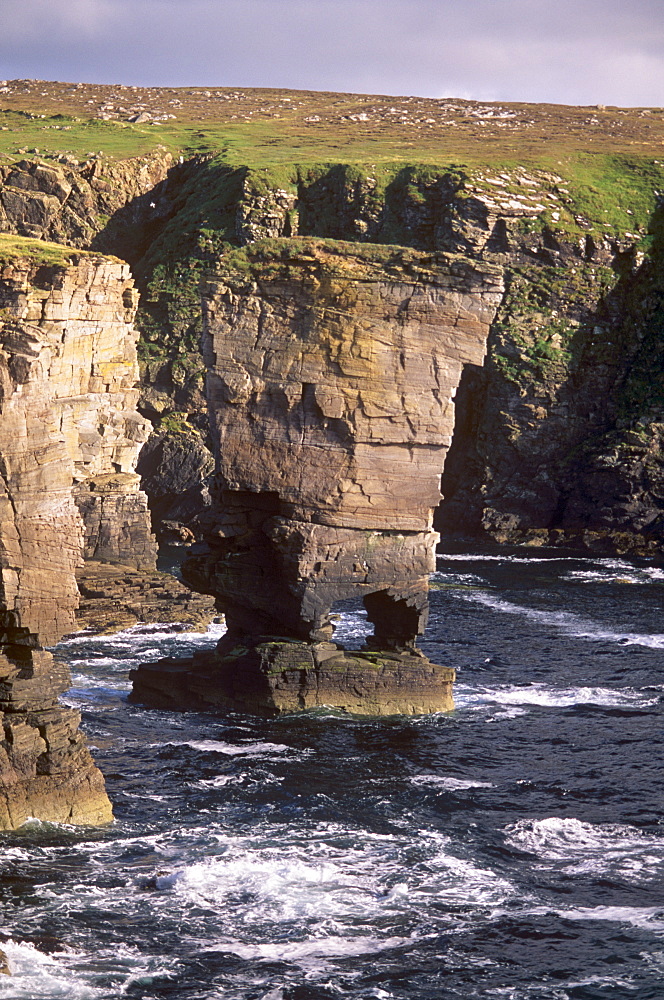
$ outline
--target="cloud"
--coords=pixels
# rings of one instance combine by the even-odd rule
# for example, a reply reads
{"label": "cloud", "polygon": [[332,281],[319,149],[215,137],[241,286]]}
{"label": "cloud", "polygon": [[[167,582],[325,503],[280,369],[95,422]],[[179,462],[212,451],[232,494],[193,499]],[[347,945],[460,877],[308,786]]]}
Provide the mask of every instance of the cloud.
{"label": "cloud", "polygon": [[659,0],[555,0],[405,0],[4,0],[0,54],[4,75],[157,85],[254,86],[437,96],[472,96],[480,99],[621,104],[664,104],[664,24]]}
{"label": "cloud", "polygon": [[2,46],[20,46],[48,39],[53,46],[64,40],[89,40],[96,37],[102,39],[118,12],[118,0],[2,0]]}

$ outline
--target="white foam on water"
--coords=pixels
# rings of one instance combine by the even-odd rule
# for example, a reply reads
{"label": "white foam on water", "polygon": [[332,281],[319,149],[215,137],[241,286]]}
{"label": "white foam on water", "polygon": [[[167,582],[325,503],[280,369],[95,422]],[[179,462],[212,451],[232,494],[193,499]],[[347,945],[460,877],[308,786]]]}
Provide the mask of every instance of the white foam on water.
{"label": "white foam on water", "polygon": [[464,573],[450,570],[448,571],[438,571],[432,575],[431,579],[434,585],[434,589],[436,583],[460,586],[470,586],[474,587],[481,586],[486,586],[486,580],[478,575],[470,573]]}
{"label": "white foam on water", "polygon": [[609,630],[604,626],[587,620],[571,612],[551,612],[514,604],[508,601],[498,598],[487,592],[454,591],[453,595],[456,599],[479,603],[500,613],[515,615],[546,625],[556,627],[570,636],[596,641],[606,641],[629,645],[639,645],[664,650],[664,633],[642,634]]}
{"label": "white foam on water", "polygon": [[201,779],[195,783],[196,787],[215,788],[220,788],[233,783],[237,783],[239,779],[239,776],[233,775],[219,775],[209,779]]}
{"label": "white foam on water", "polygon": [[16,942],[10,939],[1,945],[7,957],[11,976],[0,976],[0,998],[7,1000],[56,1000],[61,997],[70,1000],[96,1000],[107,992],[92,987],[76,974],[72,966],[75,955],[71,952],[54,956],[47,955],[41,952],[31,944]]}
{"label": "white foam on water", "polygon": [[622,707],[641,708],[658,704],[662,698],[659,694],[653,695],[651,688],[647,693],[631,688],[612,689],[597,687],[556,688],[540,683],[524,686],[511,686],[499,687],[459,685],[455,688],[455,701],[457,708],[477,707],[488,704],[498,704],[502,706],[522,706],[567,707],[587,704],[605,707]]}
{"label": "white foam on water", "polygon": [[251,944],[230,940],[218,942],[205,950],[215,952],[220,951],[232,953],[244,959],[271,962],[287,962],[303,969],[320,972],[331,970],[333,960],[375,954],[383,951],[415,944],[414,938],[394,937],[381,938],[371,935],[358,935],[350,937],[335,936],[316,938],[303,941],[271,942]]}
{"label": "white foam on water", "polygon": [[245,925],[270,923],[280,925],[284,922],[319,922],[326,919],[342,920],[374,914],[378,908],[375,878],[365,865],[343,863],[343,859],[319,857],[308,861],[305,849],[296,851],[285,845],[283,849],[239,850],[230,846],[223,858],[189,865],[175,883],[175,890],[193,906],[211,905],[216,909],[226,909],[230,901],[241,895],[245,899],[240,920]]}
{"label": "white foam on water", "polygon": [[416,775],[408,779],[412,784],[421,785],[428,785],[442,788],[451,791],[472,789],[473,788],[488,788],[495,787],[493,783],[475,780],[467,780],[454,778],[449,776],[427,775]]}
{"label": "white foam on water", "polygon": [[[490,869],[463,856],[464,846],[437,832],[409,828],[402,833],[382,834],[332,823],[296,827],[290,822],[258,821],[243,835],[201,815],[200,825],[192,829],[44,847],[35,844],[31,859],[70,863],[73,850],[89,852],[93,866],[120,876],[111,886],[86,877],[68,881],[65,896],[52,885],[38,886],[34,912],[55,904],[63,915],[70,909],[78,917],[103,911],[105,920],[163,920],[181,927],[183,947],[227,948],[241,956],[268,961],[275,958],[315,972],[336,959],[373,953],[422,940],[402,938],[404,925],[426,928],[426,933],[455,924],[455,917],[440,906],[434,913],[431,905],[441,903],[482,908],[500,906],[516,889]],[[146,966],[159,960],[138,954],[122,958],[109,951],[101,951],[74,968],[91,984],[91,966],[107,977],[110,972],[126,978],[153,974]],[[54,988],[51,994],[35,992],[34,998],[67,996],[80,1000],[74,989],[68,994]],[[61,976],[70,987],[76,976]],[[92,988],[80,998],[97,997]],[[32,995],[27,990],[16,997],[26,1000]]]}
{"label": "white foam on water", "polygon": [[516,891],[514,885],[491,870],[477,865],[471,860],[457,855],[450,848],[448,838],[434,831],[420,830],[419,835],[420,840],[438,846],[435,856],[429,861],[427,868],[431,870],[433,876],[419,886],[419,893],[424,898],[444,899],[447,903],[476,905],[481,907],[494,906],[513,896]]}
{"label": "white foam on water", "polygon": [[591,907],[552,908],[542,907],[530,908],[524,912],[529,915],[545,915],[554,914],[565,919],[580,921],[602,921],[625,924],[641,929],[655,932],[658,936],[664,933],[664,907],[597,906]]}
{"label": "white foam on water", "polygon": [[[67,694],[73,696],[81,696],[84,692],[89,694],[102,693],[125,692],[131,688],[131,683],[122,677],[113,678],[105,677],[97,677],[88,674],[72,673],[72,687],[68,690]],[[131,664],[124,663],[123,671],[131,668]],[[109,687],[109,680],[112,680],[113,687]],[[140,662],[136,660],[136,665]]]}
{"label": "white foam on water", "polygon": [[357,647],[373,629],[371,622],[369,622],[366,611],[362,609],[340,612],[339,620],[334,622],[334,632],[333,637],[334,641],[345,644],[347,648]]}
{"label": "white foam on water", "polygon": [[[606,560],[591,557],[575,556],[520,556],[505,554],[444,553],[437,553],[437,562],[499,562],[509,564],[534,564],[545,563],[553,565],[568,562],[578,562],[601,563]],[[625,562],[624,566],[632,566]]]}
{"label": "white foam on water", "polygon": [[[424,830],[402,836],[383,836],[360,830],[348,830],[326,823],[295,836],[292,828],[269,825],[258,839],[255,834],[242,838],[218,831],[216,848],[206,847],[205,856],[193,861],[174,854],[172,868],[161,867],[156,873],[155,909],[164,908],[167,913],[209,914],[208,921],[222,914],[224,933],[249,944],[272,939],[278,927],[280,935],[286,926],[300,939],[318,938],[323,930],[355,934],[359,924],[372,926],[379,922],[385,933],[397,932],[403,920],[417,914],[430,925],[432,902],[441,902],[483,907],[498,905],[515,892],[514,886],[491,870],[457,854],[449,838]],[[439,909],[434,920],[447,926],[452,917]],[[118,905],[126,905],[124,894],[118,890]],[[115,907],[107,898],[107,909]]]}
{"label": "white foam on water", "polygon": [[569,874],[585,874],[612,873],[628,878],[647,881],[660,877],[664,871],[664,838],[646,834],[633,827],[617,824],[592,824],[573,818],[549,817],[541,820],[523,819],[505,829],[506,841],[510,846],[534,855],[546,862],[564,863],[563,871]]}
{"label": "white foam on water", "polygon": [[[172,741],[150,744],[149,746],[154,748],[167,747],[187,746],[202,752],[215,752],[230,756],[262,757],[275,754],[292,753],[292,748],[279,744],[257,742],[237,745],[213,740],[185,740],[181,741]],[[297,751],[298,756],[309,751]]]}
{"label": "white foam on water", "polygon": [[561,581],[584,582],[606,582],[640,584],[650,584],[664,582],[664,568],[656,566],[638,566],[622,560],[611,559],[597,560],[592,568],[584,569],[570,570],[561,576]]}
{"label": "white foam on water", "polygon": [[594,583],[639,584],[652,582],[652,578],[648,577],[643,578],[640,574],[634,572],[624,571],[618,575],[615,571],[596,569],[590,570],[571,570],[564,574],[560,578],[562,582],[589,583]]}
{"label": "white foam on water", "polygon": [[210,623],[204,632],[188,631],[183,631],[181,623],[139,623],[124,630],[109,634],[105,633],[99,634],[88,632],[77,634],[60,642],[56,648],[83,645],[87,645],[92,641],[111,647],[123,648],[134,646],[142,640],[152,643],[156,641],[180,641],[184,643],[200,643],[218,639],[227,631],[224,623]]}

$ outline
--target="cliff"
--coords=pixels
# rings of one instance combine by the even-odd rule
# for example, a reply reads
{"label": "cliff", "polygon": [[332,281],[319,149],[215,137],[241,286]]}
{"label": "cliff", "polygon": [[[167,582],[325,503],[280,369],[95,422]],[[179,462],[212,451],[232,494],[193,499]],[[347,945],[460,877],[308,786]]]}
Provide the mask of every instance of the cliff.
{"label": "cliff", "polygon": [[[457,438],[444,483],[445,505],[436,523],[443,532],[502,541],[576,545],[606,551],[661,552],[662,534],[661,361],[661,265],[656,244],[658,221],[656,169],[631,161],[603,163],[596,157],[590,175],[571,177],[547,169],[411,166],[381,172],[354,165],[296,167],[289,172],[232,170],[211,162],[199,164],[181,188],[178,205],[140,264],[146,281],[142,314],[146,411],[157,422],[173,410],[192,436],[202,430],[197,345],[202,321],[196,301],[197,287],[219,250],[267,238],[321,237],[460,254],[503,269],[506,293],[489,336],[487,360],[478,372],[466,371],[460,390]],[[196,516],[175,506],[163,514],[197,532]]]}
{"label": "cliff", "polygon": [[78,713],[59,706],[57,698],[69,685],[68,671],[43,649],[73,629],[78,594],[74,575],[84,552],[152,567],[156,553],[145,500],[133,470],[140,445],[147,435],[147,424],[135,410],[137,370],[133,321],[137,301],[126,263],[88,254],[75,255],[54,244],[3,237],[0,241],[0,608],[1,623],[0,700],[4,737],[0,744],[0,828],[17,827],[29,816],[83,824],[109,821],[111,814],[101,775],[94,766],[78,728]]}
{"label": "cliff", "polygon": [[[170,663],[134,670],[134,699],[160,704],[211,704],[269,712],[331,704],[353,711],[382,713],[436,711],[451,707],[451,671],[427,663],[414,644],[426,625],[428,578],[436,563],[432,513],[440,498],[439,479],[454,427],[453,399],[464,365],[482,362],[491,321],[503,293],[500,272],[460,257],[342,243],[294,239],[255,246],[222,259],[217,275],[204,288],[204,357],[208,366],[207,392],[217,463],[213,506],[203,548],[193,550],[184,573],[194,588],[214,595],[229,627],[214,658],[207,656],[185,666]],[[361,595],[374,630],[365,652],[347,653],[333,642],[334,625],[329,613],[336,601]]]}
{"label": "cliff", "polygon": [[[664,190],[664,117],[659,109],[577,108],[251,90],[166,90],[9,81],[0,144],[9,161],[0,168],[0,228],[117,253],[131,263],[142,295],[137,321],[141,334],[141,410],[157,427],[141,462],[161,536],[182,541],[199,534],[209,503],[210,451],[198,345],[203,327],[198,285],[220,254],[260,239],[311,236],[461,254],[503,268],[506,295],[492,327],[485,365],[465,372],[459,389],[456,438],[446,469],[441,531],[500,541],[583,545],[604,551],[662,552],[662,533],[661,262],[655,251],[658,191]],[[177,455],[196,454],[188,464],[185,484]],[[103,149],[90,152],[91,135]]]}
{"label": "cliff", "polygon": [[562,544],[606,553],[627,552],[645,556],[662,555],[664,542],[664,269],[658,244],[642,264],[618,271],[588,263],[572,268],[512,268],[507,271],[507,291],[492,331],[485,369],[468,372],[458,396],[459,421],[442,485],[446,499],[436,522],[442,532],[490,538],[503,543]]}

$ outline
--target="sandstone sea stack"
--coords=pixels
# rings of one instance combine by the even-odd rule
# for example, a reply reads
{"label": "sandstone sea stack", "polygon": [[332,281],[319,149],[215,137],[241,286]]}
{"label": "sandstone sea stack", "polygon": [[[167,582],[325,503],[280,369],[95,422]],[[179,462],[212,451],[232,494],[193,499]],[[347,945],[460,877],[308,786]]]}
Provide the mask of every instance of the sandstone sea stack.
{"label": "sandstone sea stack", "polygon": [[0,744],[0,829],[15,828],[31,816],[46,820],[88,824],[107,823],[112,815],[102,776],[94,764],[79,729],[79,713],[58,704],[58,696],[69,687],[69,671],[44,649],[73,628],[78,595],[74,573],[85,551],[142,566],[154,565],[155,545],[150,532],[146,500],[133,469],[148,427],[135,409],[137,369],[133,320],[137,301],[127,264],[30,240],[0,238],[0,719],[3,729]]}
{"label": "sandstone sea stack", "polygon": [[[227,256],[204,288],[204,354],[208,368],[207,394],[217,459],[214,506],[204,545],[196,547],[184,569],[192,587],[214,595],[229,627],[215,654],[201,654],[188,661],[166,661],[134,671],[134,699],[159,705],[224,706],[268,713],[327,705],[368,713],[429,712],[452,708],[452,670],[430,663],[415,646],[428,620],[428,577],[435,567],[432,513],[439,500],[440,476],[453,431],[454,397],[464,366],[482,364],[490,325],[502,293],[500,270],[456,256],[394,248],[310,240],[266,241]],[[334,643],[333,605],[349,597],[362,597],[374,632],[363,651],[347,652]]]}

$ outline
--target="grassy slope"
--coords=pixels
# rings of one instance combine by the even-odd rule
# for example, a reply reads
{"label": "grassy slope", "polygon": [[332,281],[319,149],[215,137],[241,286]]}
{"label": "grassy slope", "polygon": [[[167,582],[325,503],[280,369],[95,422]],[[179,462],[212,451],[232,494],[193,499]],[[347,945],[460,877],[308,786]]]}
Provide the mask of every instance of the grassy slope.
{"label": "grassy slope", "polygon": [[[210,155],[219,167],[249,167],[253,183],[292,188],[300,178],[334,163],[356,165],[362,174],[376,178],[378,190],[385,188],[406,165],[467,172],[509,170],[518,166],[554,174],[570,186],[569,211],[555,228],[574,231],[576,213],[591,219],[599,230],[645,235],[654,206],[654,189],[664,189],[664,109],[632,109],[496,103],[259,89],[140,88],[11,80],[0,94],[0,165],[37,151],[40,157],[68,154],[81,161],[96,153],[112,159],[144,155],[160,146],[185,159],[197,154]],[[141,114],[150,119],[139,123],[129,120]]]}
{"label": "grassy slope", "polygon": [[[340,162],[365,164],[380,169],[381,165],[414,162],[436,164],[464,163],[469,166],[524,165],[559,170],[582,154],[617,154],[641,159],[664,158],[664,109],[575,108],[555,105],[493,104],[450,99],[440,100],[258,89],[205,91],[198,89],[135,88],[12,80],[0,98],[0,153],[13,158],[22,150],[39,149],[40,154],[67,151],[81,159],[97,151],[116,158],[145,154],[159,144],[185,158],[199,152],[219,155],[227,165],[246,165],[253,168]],[[132,123],[130,119],[142,113],[156,120]]]}
{"label": "grassy slope", "polygon": [[[60,244],[40,240],[0,233],[0,264],[11,264],[26,261],[31,265],[65,267],[69,265],[72,260],[84,257],[97,258],[101,255],[82,250],[64,247]],[[117,259],[104,254],[105,259],[117,260]]]}

